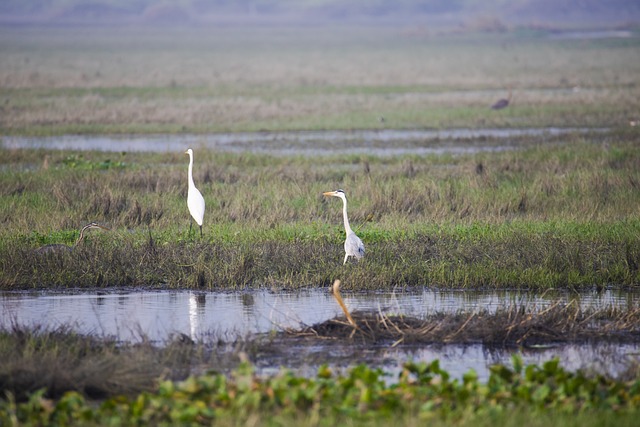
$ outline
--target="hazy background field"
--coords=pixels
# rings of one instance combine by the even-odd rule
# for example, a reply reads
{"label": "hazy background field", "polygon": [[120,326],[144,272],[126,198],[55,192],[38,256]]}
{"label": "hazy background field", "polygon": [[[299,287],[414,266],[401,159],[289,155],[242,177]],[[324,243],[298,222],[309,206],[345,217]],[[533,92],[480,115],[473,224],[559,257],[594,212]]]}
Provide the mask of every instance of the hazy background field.
{"label": "hazy background field", "polygon": [[[3,1],[0,17],[0,134],[207,132],[308,129],[498,127],[558,126],[603,127],[626,126],[638,117],[640,61],[639,6],[636,2],[558,2],[523,0],[510,2],[442,1],[365,2],[307,1],[185,1],[179,2],[63,1]],[[514,91],[510,108],[497,113],[487,108],[498,99],[506,97],[509,87]]]}
{"label": "hazy background field", "polygon": [[[318,27],[310,29],[269,27],[208,29],[142,28],[13,27],[0,29],[0,132],[7,134],[202,132],[308,129],[500,127],[607,127],[628,126],[630,120],[638,120],[640,60],[640,38],[634,33],[622,38],[559,40],[546,33],[410,35],[395,27]],[[497,99],[506,97],[509,86],[514,90],[510,108],[497,112],[488,108]]]}

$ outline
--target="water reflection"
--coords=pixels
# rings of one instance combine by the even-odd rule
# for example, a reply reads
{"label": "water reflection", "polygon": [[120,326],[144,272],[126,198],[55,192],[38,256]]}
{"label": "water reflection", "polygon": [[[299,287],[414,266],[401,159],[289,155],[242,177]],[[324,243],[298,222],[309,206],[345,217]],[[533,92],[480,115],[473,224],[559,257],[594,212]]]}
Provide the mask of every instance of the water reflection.
{"label": "water reflection", "polygon": [[201,338],[203,333],[201,320],[204,316],[206,299],[206,294],[191,292],[189,299],[189,316],[190,336],[193,341],[197,341]]}
{"label": "water reflection", "polygon": [[[120,341],[137,342],[143,338],[162,343],[179,333],[197,341],[212,337],[231,340],[239,336],[323,322],[342,313],[327,289],[315,289],[294,293],[274,293],[265,291],[228,293],[185,291],[150,291],[62,293],[48,292],[0,293],[0,328],[10,328],[13,324],[55,327],[66,324],[81,333],[115,337]],[[393,376],[398,373],[403,363],[410,360],[429,362],[438,358],[443,368],[458,377],[473,368],[482,379],[488,377],[490,364],[509,363],[512,352],[521,352],[526,363],[538,363],[558,356],[566,368],[592,367],[608,373],[617,374],[627,366],[629,358],[637,360],[640,349],[639,345],[571,345],[537,350],[489,349],[482,345],[430,345],[415,347],[361,346],[351,343],[344,345],[297,345],[288,341],[279,347],[274,344],[272,353],[263,350],[257,360],[252,360],[263,374],[277,371],[282,364],[304,375],[314,375],[321,364],[330,363],[334,368],[348,367],[363,361],[382,368]],[[569,292],[539,294],[524,292],[422,291],[417,292],[344,293],[344,300],[351,310],[377,310],[395,314],[421,316],[436,312],[476,311],[518,306],[544,308],[561,301],[574,301],[584,307],[603,308],[607,307],[638,308],[640,293],[610,290],[577,294]]]}
{"label": "water reflection", "polygon": [[481,344],[437,344],[412,347],[363,347],[355,345],[297,346],[282,344],[280,352],[267,353],[252,361],[263,374],[274,374],[284,366],[303,376],[314,376],[321,365],[329,363],[334,370],[345,371],[360,363],[365,362],[371,366],[383,369],[388,375],[388,382],[393,382],[398,376],[405,362],[423,362],[429,364],[435,360],[439,361],[440,367],[456,378],[460,378],[470,370],[475,371],[481,381],[487,380],[490,374],[490,367],[496,364],[512,365],[512,358],[514,354],[520,355],[525,364],[541,364],[554,358],[558,358],[563,368],[572,371],[582,369],[609,375],[616,377],[624,373],[626,369],[639,361],[640,344],[568,344],[555,347],[536,349],[487,347]]}
{"label": "water reflection", "polygon": [[[185,291],[136,291],[112,293],[63,293],[47,292],[25,293],[0,293],[0,327],[6,327],[12,324],[53,326],[72,325],[80,332],[114,336],[123,341],[136,341],[143,336],[154,341],[164,341],[177,332],[194,338],[210,333],[229,335],[244,335],[282,328],[293,328],[325,321],[340,314],[340,310],[327,289],[314,289],[293,293],[275,293],[266,291],[225,293]],[[374,310],[394,314],[403,314],[420,317],[430,313],[483,310],[493,311],[500,308],[526,305],[530,308],[543,308],[560,301],[574,301],[585,307],[637,307],[640,293],[609,290],[589,293],[555,292],[542,294],[513,291],[492,292],[424,290],[416,292],[342,293],[349,310]]]}

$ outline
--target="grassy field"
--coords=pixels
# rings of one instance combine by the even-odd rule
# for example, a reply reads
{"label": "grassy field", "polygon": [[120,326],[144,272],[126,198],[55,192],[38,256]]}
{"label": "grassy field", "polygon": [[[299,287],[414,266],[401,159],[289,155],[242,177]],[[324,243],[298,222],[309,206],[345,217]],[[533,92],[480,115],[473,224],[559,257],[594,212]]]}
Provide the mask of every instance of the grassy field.
{"label": "grassy field", "polygon": [[[637,132],[605,135],[565,137],[563,143],[534,145],[524,150],[456,156],[405,156],[386,158],[372,156],[320,157],[275,157],[266,155],[196,152],[195,181],[206,199],[204,239],[188,235],[190,218],[186,206],[186,173],[188,158],[184,153],[152,154],[77,153],[21,150],[6,153],[0,173],[4,184],[0,197],[0,217],[5,226],[2,230],[0,285],[5,289],[40,287],[142,286],[219,288],[326,286],[341,277],[346,289],[375,289],[403,286],[539,288],[632,285],[639,284],[640,224],[637,214],[640,203],[640,153]],[[363,261],[342,266],[344,235],[340,200],[323,198],[322,192],[342,187],[348,192],[351,224],[366,244],[367,254]],[[45,243],[75,243],[79,228],[92,220],[110,227],[111,231],[90,230],[86,241],[72,252],[60,254],[38,254],[34,250]]]}
{"label": "grassy field", "polygon": [[[309,129],[402,128],[596,126],[619,127],[638,117],[640,38],[558,40],[543,32],[516,32],[501,34],[434,34],[422,29],[388,27],[368,28],[317,27],[305,28],[232,28],[202,29],[98,28],[9,28],[0,29],[0,133],[42,135],[77,133],[167,133]],[[514,91],[511,108],[496,113],[488,108],[496,99],[506,97],[509,86]]]}
{"label": "grassy field", "polygon": [[[311,129],[550,127],[609,128],[609,132],[548,138],[519,138],[519,151],[458,156],[398,156],[384,159],[371,155],[338,155],[319,158],[219,153],[196,149],[195,179],[207,202],[204,242],[186,237],[186,157],[178,147],[174,153],[152,155],[3,150],[1,171],[2,269],[0,285],[6,289],[46,286],[149,286],[231,288],[251,286],[296,287],[326,285],[340,275],[346,288],[363,289],[397,286],[510,287],[578,287],[638,284],[638,249],[639,163],[637,128],[628,125],[637,115],[640,38],[559,40],[542,31],[518,31],[499,34],[439,33],[399,27],[341,27],[283,28],[267,27],[188,29],[13,27],[0,29],[0,132],[5,135],[55,135],[73,133],[165,133]],[[340,201],[323,199],[320,192],[343,187],[349,196],[351,220],[368,247],[365,262],[342,268]],[[93,233],[74,253],[36,258],[33,249],[47,243],[74,243],[79,228],[92,220],[110,226],[113,232]],[[499,112],[487,108],[511,88],[515,92],[510,107]]]}

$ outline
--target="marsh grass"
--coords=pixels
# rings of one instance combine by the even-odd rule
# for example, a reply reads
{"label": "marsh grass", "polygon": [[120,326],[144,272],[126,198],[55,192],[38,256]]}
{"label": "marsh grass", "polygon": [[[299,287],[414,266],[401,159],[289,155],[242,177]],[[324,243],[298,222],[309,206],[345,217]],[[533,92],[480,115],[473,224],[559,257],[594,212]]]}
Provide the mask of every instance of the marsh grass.
{"label": "marsh grass", "polygon": [[47,326],[27,326],[14,324],[0,330],[0,352],[3,362],[0,366],[0,389],[4,391],[1,400],[9,395],[21,402],[33,393],[42,392],[46,398],[55,399],[70,391],[75,391],[88,398],[98,400],[116,396],[134,396],[139,393],[156,391],[162,381],[181,381],[192,375],[201,375],[207,372],[229,372],[236,367],[250,354],[257,352],[261,345],[259,340],[227,334],[221,335],[211,332],[195,341],[183,334],[174,334],[163,342],[152,342],[141,333],[135,342],[123,343],[112,337],[93,334],[80,334],[74,331],[73,325]]}
{"label": "marsh grass", "polygon": [[[322,157],[315,158],[219,153],[200,150],[193,177],[207,201],[203,240],[188,235],[189,218],[186,206],[186,157],[181,153],[155,154],[72,153],[23,150],[7,151],[3,159],[0,218],[5,226],[0,233],[0,281],[2,288],[114,286],[143,286],[220,288],[328,286],[338,274],[348,289],[377,289],[398,286],[481,287],[521,287],[534,288],[633,285],[639,284],[640,234],[637,212],[640,205],[640,158],[635,133],[598,135],[607,142],[571,138],[563,144],[538,144],[516,151],[458,156],[405,156],[386,158],[370,156]],[[321,192],[338,188],[346,189],[352,226],[365,243],[368,253],[362,262],[341,267],[343,230],[340,206],[323,199]],[[112,229],[90,232],[81,246],[66,254],[37,255],[34,250],[45,243],[74,243],[80,227],[93,220]]]}
{"label": "marsh grass", "polygon": [[484,311],[452,313],[431,313],[421,318],[376,312],[351,312],[354,325],[343,316],[298,330],[291,329],[281,332],[285,336],[303,339],[307,341],[346,340],[359,343],[395,345],[406,344],[432,344],[436,343],[455,344],[481,343],[488,346],[532,346],[582,342],[640,342],[640,309],[582,309],[575,304],[556,303],[547,308],[506,307],[493,312]]}
{"label": "marsh grass", "polygon": [[191,358],[195,351],[192,347],[175,343],[163,348],[156,348],[147,341],[135,346],[118,344],[114,339],[75,334],[69,327],[63,326],[51,329],[41,327],[29,328],[15,326],[11,329],[0,331],[0,352],[3,362],[0,368],[0,388],[21,400],[29,394],[45,387],[48,397],[57,397],[70,390],[74,390],[92,398],[103,398],[114,395],[138,393],[142,391],[155,389],[158,381],[165,377],[176,379],[184,378],[190,370]]}

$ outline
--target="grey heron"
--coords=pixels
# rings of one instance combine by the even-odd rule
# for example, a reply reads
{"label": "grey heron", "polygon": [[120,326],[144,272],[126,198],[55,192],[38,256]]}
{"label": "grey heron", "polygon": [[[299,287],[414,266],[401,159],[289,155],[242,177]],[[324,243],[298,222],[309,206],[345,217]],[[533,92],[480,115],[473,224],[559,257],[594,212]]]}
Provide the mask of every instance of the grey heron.
{"label": "grey heron", "polygon": [[343,200],[343,215],[346,238],[344,245],[345,251],[345,256],[343,264],[344,265],[349,257],[354,257],[358,260],[364,256],[365,252],[364,244],[351,228],[349,222],[347,212],[347,200],[345,192],[341,189],[334,191],[324,192],[323,195],[328,196],[337,197]]}

